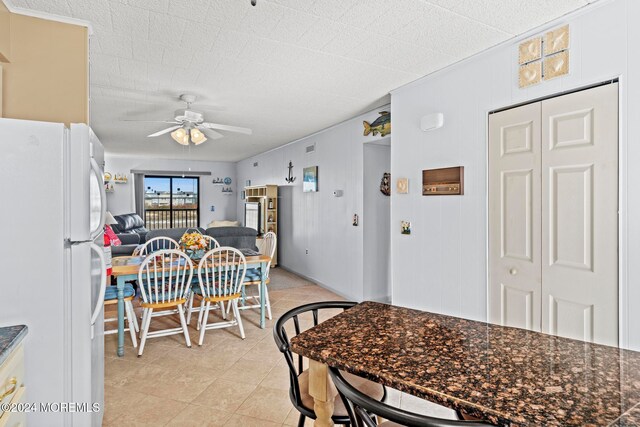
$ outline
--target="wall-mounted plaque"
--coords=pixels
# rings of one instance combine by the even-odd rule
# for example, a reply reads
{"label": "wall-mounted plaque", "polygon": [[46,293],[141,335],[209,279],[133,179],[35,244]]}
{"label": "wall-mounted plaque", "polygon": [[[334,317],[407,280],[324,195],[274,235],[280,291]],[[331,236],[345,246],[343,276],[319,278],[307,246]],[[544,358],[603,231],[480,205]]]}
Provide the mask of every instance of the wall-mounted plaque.
{"label": "wall-mounted plaque", "polygon": [[423,170],[423,196],[442,195],[464,195],[464,167],[462,166],[446,168]]}

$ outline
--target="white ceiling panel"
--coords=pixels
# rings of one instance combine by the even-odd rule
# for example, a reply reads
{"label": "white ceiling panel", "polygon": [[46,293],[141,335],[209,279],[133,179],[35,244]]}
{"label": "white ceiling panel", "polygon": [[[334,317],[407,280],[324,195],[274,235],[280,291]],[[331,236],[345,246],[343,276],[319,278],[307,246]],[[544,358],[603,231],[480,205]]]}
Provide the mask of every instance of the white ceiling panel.
{"label": "white ceiling panel", "polygon": [[[109,152],[163,158],[194,158],[227,161],[239,160],[299,138],[388,102],[389,91],[592,2],[588,0],[257,0],[258,6],[252,7],[249,0],[10,0],[14,6],[91,21],[94,31],[91,46],[92,126]],[[207,121],[253,128],[253,135],[226,133],[224,138],[186,149],[173,142],[169,136],[146,138],[148,134],[160,130],[157,124],[126,121],[122,119],[163,120],[172,118],[173,112],[184,105],[177,98],[186,91],[198,96],[194,109],[201,105]]]}

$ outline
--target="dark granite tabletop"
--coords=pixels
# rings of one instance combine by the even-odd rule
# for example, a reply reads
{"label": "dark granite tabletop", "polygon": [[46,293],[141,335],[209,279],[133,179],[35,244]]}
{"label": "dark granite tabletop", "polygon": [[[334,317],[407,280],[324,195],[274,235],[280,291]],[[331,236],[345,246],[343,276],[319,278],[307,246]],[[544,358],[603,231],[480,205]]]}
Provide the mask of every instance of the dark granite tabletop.
{"label": "dark granite tabletop", "polygon": [[291,339],[293,352],[370,379],[394,388],[489,421],[497,425],[521,425],[640,426],[640,353],[514,328],[506,327],[371,302],[364,302]]}
{"label": "dark granite tabletop", "polygon": [[12,351],[22,340],[26,335],[28,330],[27,326],[23,325],[15,325],[17,326],[0,327],[0,365],[4,362]]}

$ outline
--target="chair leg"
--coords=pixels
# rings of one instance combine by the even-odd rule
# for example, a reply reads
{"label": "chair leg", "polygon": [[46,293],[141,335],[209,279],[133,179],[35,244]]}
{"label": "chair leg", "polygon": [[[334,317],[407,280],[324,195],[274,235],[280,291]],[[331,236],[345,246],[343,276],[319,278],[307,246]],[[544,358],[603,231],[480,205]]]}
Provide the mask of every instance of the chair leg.
{"label": "chair leg", "polygon": [[269,320],[272,320],[272,316],[270,303],[268,291],[267,286],[265,286],[265,295],[264,295],[267,314]]}
{"label": "chair leg", "polygon": [[203,297],[200,301],[200,306],[199,313],[198,317],[197,330],[200,330],[201,328],[202,323],[202,319],[204,315],[205,307],[206,306],[204,298]]}
{"label": "chair leg", "polygon": [[138,353],[138,357],[142,356],[147,337],[153,310],[153,308],[145,308],[145,311],[143,315],[143,324],[141,330],[142,335]]}
{"label": "chair leg", "polygon": [[139,336],[140,340],[142,338],[144,326],[146,322],[146,318],[148,315],[148,309],[144,308],[143,311],[141,323],[139,330]]}
{"label": "chair leg", "polygon": [[193,303],[194,295],[193,290],[190,294],[188,302],[187,314],[186,323],[189,324],[191,320],[193,308]]}
{"label": "chair leg", "polygon": [[180,319],[187,346],[187,347],[191,348],[191,343],[189,333],[187,326],[187,323],[185,317],[184,308],[183,304],[178,304],[178,308]]}
{"label": "chair leg", "polygon": [[224,301],[220,301],[219,303],[223,320],[227,320],[227,311],[225,311],[225,308]]}
{"label": "chair leg", "polygon": [[[201,323],[200,327],[199,346],[202,346],[206,329],[207,321],[208,321],[210,306],[210,301],[206,301],[206,304],[204,308],[204,317]],[[202,303],[204,304],[205,302],[203,299]]]}
{"label": "chair leg", "polygon": [[245,339],[245,335],[239,308],[238,307],[238,299],[236,299],[231,302],[231,304],[233,307],[234,312],[234,316],[238,324],[239,330],[240,330],[240,334],[242,339]]}
{"label": "chair leg", "polygon": [[139,327],[137,316],[133,307],[133,303],[131,302],[130,301],[131,307],[132,316],[133,320],[133,324],[136,332],[139,333],[140,329],[140,325]]}
{"label": "chair leg", "polygon": [[306,419],[305,414],[304,416],[301,412],[298,422],[298,427],[304,427],[305,421]]}
{"label": "chair leg", "polygon": [[133,307],[131,301],[125,301],[125,314],[132,342],[133,348],[137,348],[136,330],[133,322],[135,318]]}

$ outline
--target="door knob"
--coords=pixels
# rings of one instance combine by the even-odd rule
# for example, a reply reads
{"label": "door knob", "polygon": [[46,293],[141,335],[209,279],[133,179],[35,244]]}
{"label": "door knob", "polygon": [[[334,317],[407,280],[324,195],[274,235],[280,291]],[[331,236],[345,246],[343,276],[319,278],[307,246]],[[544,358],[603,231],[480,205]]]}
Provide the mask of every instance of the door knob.
{"label": "door knob", "polygon": [[510,274],[512,275],[516,275],[518,271],[517,270],[516,268],[511,268],[509,271]]}

